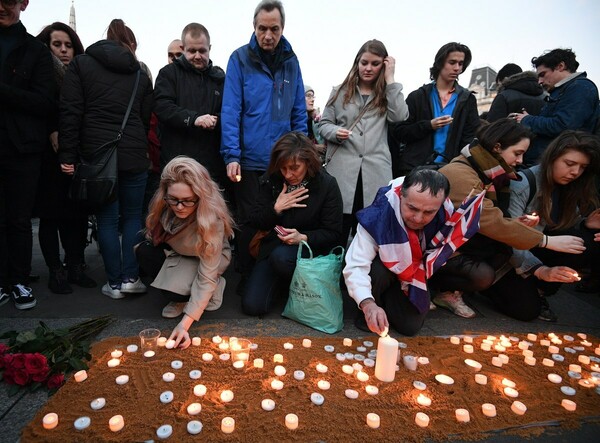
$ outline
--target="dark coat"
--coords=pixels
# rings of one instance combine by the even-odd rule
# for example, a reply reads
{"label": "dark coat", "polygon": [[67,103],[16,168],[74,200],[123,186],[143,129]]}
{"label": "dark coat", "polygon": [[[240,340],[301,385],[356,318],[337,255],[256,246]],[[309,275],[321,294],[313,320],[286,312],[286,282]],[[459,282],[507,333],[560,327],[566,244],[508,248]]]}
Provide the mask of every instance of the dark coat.
{"label": "dark coat", "polygon": [[[61,163],[77,164],[80,156],[90,162],[99,147],[116,138],[126,112],[140,65],[132,52],[111,40],[102,40],[87,48],[86,53],[75,57],[70,63],[61,88],[59,143],[59,156]],[[119,171],[134,172],[141,172],[149,168],[147,135],[152,107],[152,86],[149,78],[142,70],[132,109],[122,138],[117,149]]]}
{"label": "dark coat", "polygon": [[[304,208],[291,208],[278,215],[274,209],[274,204],[283,187],[283,180],[279,174],[273,176],[263,175],[259,181],[260,189],[256,205],[249,218],[249,223],[252,227],[262,230],[272,230],[277,224],[286,228],[293,228],[308,236],[307,242],[315,255],[326,254],[334,247],[341,244],[342,222],[342,198],[336,179],[323,170],[319,174],[310,179],[306,187],[309,191],[309,197],[301,203],[308,205]],[[268,256],[275,247],[281,243],[273,230],[261,242],[258,259],[262,259]]]}
{"label": "dark coat", "polygon": [[531,115],[538,115],[543,107],[545,94],[543,88],[538,82],[537,75],[533,72],[529,71],[513,75],[504,80],[499,89],[498,95],[494,98],[487,116],[487,121],[491,123],[501,118],[505,118],[511,113],[521,113],[524,108]]}
{"label": "dark coat", "polygon": [[[213,66],[211,61],[205,70],[201,71],[191,65],[185,57],[180,57],[170,64],[162,68],[157,76],[154,94],[155,103],[154,111],[158,118],[161,147],[161,168],[178,155],[185,155],[196,160],[208,169],[213,179],[220,182],[225,178],[225,165],[220,153],[221,131],[221,110],[225,73],[221,68]],[[218,123],[214,130],[207,130],[193,125],[196,118],[204,114],[217,115]]]}
{"label": "dark coat", "polygon": [[[433,88],[433,83],[429,83],[410,93],[406,100],[409,110],[409,116],[408,120],[396,124],[391,128],[392,134],[398,142],[405,145],[400,161],[400,169],[407,172],[417,166],[425,165],[434,158],[433,143],[434,130],[431,125],[431,121],[434,117],[431,101],[431,92]],[[458,96],[456,105],[452,115],[453,119],[446,142],[445,156],[449,159],[456,157],[464,146],[470,143],[475,136],[476,131],[480,124],[475,96],[469,91],[457,84],[456,89]]]}
{"label": "dark coat", "polygon": [[[47,145],[49,131],[48,115],[54,112],[56,88],[50,51],[43,43],[28,34],[24,26],[19,22],[9,31],[17,34],[18,42],[6,57],[0,68],[0,129],[3,134],[17,150],[21,154],[41,153]],[[0,149],[6,149],[4,145]]]}

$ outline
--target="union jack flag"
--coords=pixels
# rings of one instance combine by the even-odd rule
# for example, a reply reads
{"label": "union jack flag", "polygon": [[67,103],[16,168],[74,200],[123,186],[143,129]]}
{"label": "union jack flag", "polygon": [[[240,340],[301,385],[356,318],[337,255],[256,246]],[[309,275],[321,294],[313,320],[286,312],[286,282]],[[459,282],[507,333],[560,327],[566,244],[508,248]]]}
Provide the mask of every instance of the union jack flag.
{"label": "union jack flag", "polygon": [[398,177],[386,187],[380,188],[372,205],[358,212],[357,217],[358,221],[373,238],[379,247],[379,256],[383,264],[395,274],[402,284],[402,289],[409,299],[422,314],[430,308],[426,280],[449,259],[455,251],[478,231],[482,204],[485,194],[485,190],[473,197],[469,195],[455,211],[450,200],[446,199],[430,223],[426,225],[421,234],[405,227],[400,210],[402,177]]}

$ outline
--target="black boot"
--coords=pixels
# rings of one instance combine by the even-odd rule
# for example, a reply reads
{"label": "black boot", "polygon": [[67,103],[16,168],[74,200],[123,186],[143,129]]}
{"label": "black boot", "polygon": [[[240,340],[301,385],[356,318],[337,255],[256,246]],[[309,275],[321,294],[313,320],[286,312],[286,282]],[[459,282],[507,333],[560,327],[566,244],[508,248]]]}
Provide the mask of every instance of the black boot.
{"label": "black boot", "polygon": [[56,294],[69,294],[73,292],[73,288],[69,285],[65,271],[61,267],[54,270],[51,269],[49,275],[48,287],[50,291]]}
{"label": "black boot", "polygon": [[77,265],[70,265],[68,268],[68,282],[77,285],[84,288],[93,288],[97,286],[97,283],[91,278],[85,274],[83,269],[84,267],[82,263]]}

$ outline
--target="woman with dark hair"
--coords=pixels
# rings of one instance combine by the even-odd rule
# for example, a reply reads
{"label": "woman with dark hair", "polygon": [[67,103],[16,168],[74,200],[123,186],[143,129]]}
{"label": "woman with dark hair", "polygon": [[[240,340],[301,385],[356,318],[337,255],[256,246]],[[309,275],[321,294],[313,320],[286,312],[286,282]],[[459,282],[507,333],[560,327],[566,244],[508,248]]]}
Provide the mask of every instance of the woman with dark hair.
{"label": "woman with dark hair", "polygon": [[355,58],[350,71],[341,85],[333,89],[322,116],[319,131],[322,137],[327,140],[326,164],[328,172],[337,179],[343,198],[344,225],[342,235],[342,243],[346,243],[351,230],[356,230],[356,212],[372,202],[379,188],[388,184],[392,177],[391,153],[388,146],[387,133],[388,122],[399,122],[408,118],[408,109],[405,103],[401,84],[395,81],[395,59],[389,56],[383,42],[376,40],[370,40],[362,45]]}
{"label": "woman with dark hair", "polygon": [[152,105],[152,85],[147,75],[142,71],[135,91],[136,80],[140,65],[133,52],[131,39],[122,20],[116,19],[111,22],[107,32],[108,39],[99,41],[88,47],[85,54],[78,57],[69,65],[61,92],[59,146],[59,154],[62,172],[72,175],[80,158],[92,162],[98,155],[97,149],[117,137],[131,97],[134,93],[133,106],[117,148],[118,168],[118,199],[98,210],[96,214],[98,225],[98,240],[108,280],[101,290],[103,294],[114,299],[122,298],[129,293],[144,293],[146,288],[139,278],[139,268],[132,248],[139,240],[143,199],[149,162],[147,156],[147,135]]}
{"label": "woman with dark hair", "polygon": [[218,186],[211,178],[207,169],[195,160],[184,156],[179,156],[170,161],[163,170],[159,187],[152,200],[146,222],[146,240],[135,248],[141,266],[154,280],[151,284],[172,300],[163,308],[162,315],[166,318],[177,318],[183,313],[183,317],[171,334],[170,339],[174,339],[176,346],[188,347],[191,341],[187,332],[194,321],[199,321],[204,311],[213,311],[221,306],[226,282],[222,275],[230,264],[231,254],[228,239],[233,236],[233,221]]}
{"label": "woman with dark hair", "polygon": [[[97,283],[84,273],[84,253],[88,227],[87,214],[81,212],[67,197],[71,178],[61,173],[60,165],[57,153],[58,149],[58,107],[51,117],[51,132],[48,145],[44,152],[36,201],[35,213],[40,217],[38,236],[41,250],[46,264],[49,269],[48,287],[52,293],[65,294],[73,292],[70,283],[86,288],[95,287]],[[85,52],[77,33],[65,23],[56,22],[45,27],[37,37],[51,50],[58,91],[61,87],[66,70],[73,58]],[[60,257],[60,243],[62,243],[65,252],[66,274]]]}
{"label": "woman with dark hair", "polygon": [[[528,219],[531,225],[550,237],[567,234],[582,238],[586,249],[582,254],[574,255],[546,249],[536,248],[529,250],[514,250],[513,262],[519,275],[538,275],[538,290],[545,296],[555,294],[562,283],[578,281],[577,271],[587,268],[591,270],[590,278],[581,289],[588,292],[597,292],[600,288],[600,243],[594,241],[594,235],[600,232],[600,206],[595,180],[600,172],[600,142],[597,137],[582,131],[565,131],[556,138],[543,153],[540,164],[529,169],[535,179],[535,185],[531,186],[523,171],[519,173],[522,177],[521,181],[512,182],[510,187],[511,195],[508,210],[512,217]],[[544,320],[556,321],[556,315],[549,308],[544,311]]]}
{"label": "woman with dark hair", "polygon": [[541,304],[533,278],[522,279],[509,264],[513,248],[526,249],[537,247],[579,255],[584,250],[582,239],[570,235],[548,236],[528,226],[522,221],[510,218],[500,207],[508,207],[509,183],[518,178],[514,168],[522,163],[524,154],[528,149],[531,137],[529,130],[511,119],[501,119],[480,129],[477,139],[461,150],[461,154],[439,170],[450,180],[450,198],[455,207],[459,206],[467,195],[487,189],[486,197],[483,202],[478,233],[459,249],[455,255],[430,280],[431,286],[441,292],[432,299],[435,305],[449,309],[457,315],[467,318],[475,317],[475,313],[462,299],[462,293],[478,291],[489,297],[503,313],[516,319],[526,321],[534,319],[540,314]]}
{"label": "woman with dark hair", "polygon": [[256,262],[242,298],[242,308],[247,315],[262,315],[268,312],[274,298],[280,290],[287,292],[296,264],[298,246],[301,241],[306,241],[315,255],[326,254],[334,247],[340,245],[342,226],[342,197],[335,178],[322,169],[318,153],[310,139],[301,133],[291,132],[281,137],[274,146],[267,172],[260,179],[260,190],[255,208],[249,219],[250,226],[269,233],[261,241]]}

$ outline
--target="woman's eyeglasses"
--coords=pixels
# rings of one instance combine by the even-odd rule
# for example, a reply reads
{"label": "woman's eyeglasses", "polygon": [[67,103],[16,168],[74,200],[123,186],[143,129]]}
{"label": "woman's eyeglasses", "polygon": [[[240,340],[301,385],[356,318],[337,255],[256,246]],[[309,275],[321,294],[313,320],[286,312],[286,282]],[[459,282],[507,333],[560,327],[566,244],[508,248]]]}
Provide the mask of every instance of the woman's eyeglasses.
{"label": "woman's eyeglasses", "polygon": [[163,197],[163,200],[170,206],[176,207],[180,204],[181,204],[185,207],[193,207],[197,204],[199,200],[198,199],[194,200],[179,200],[172,197]]}

